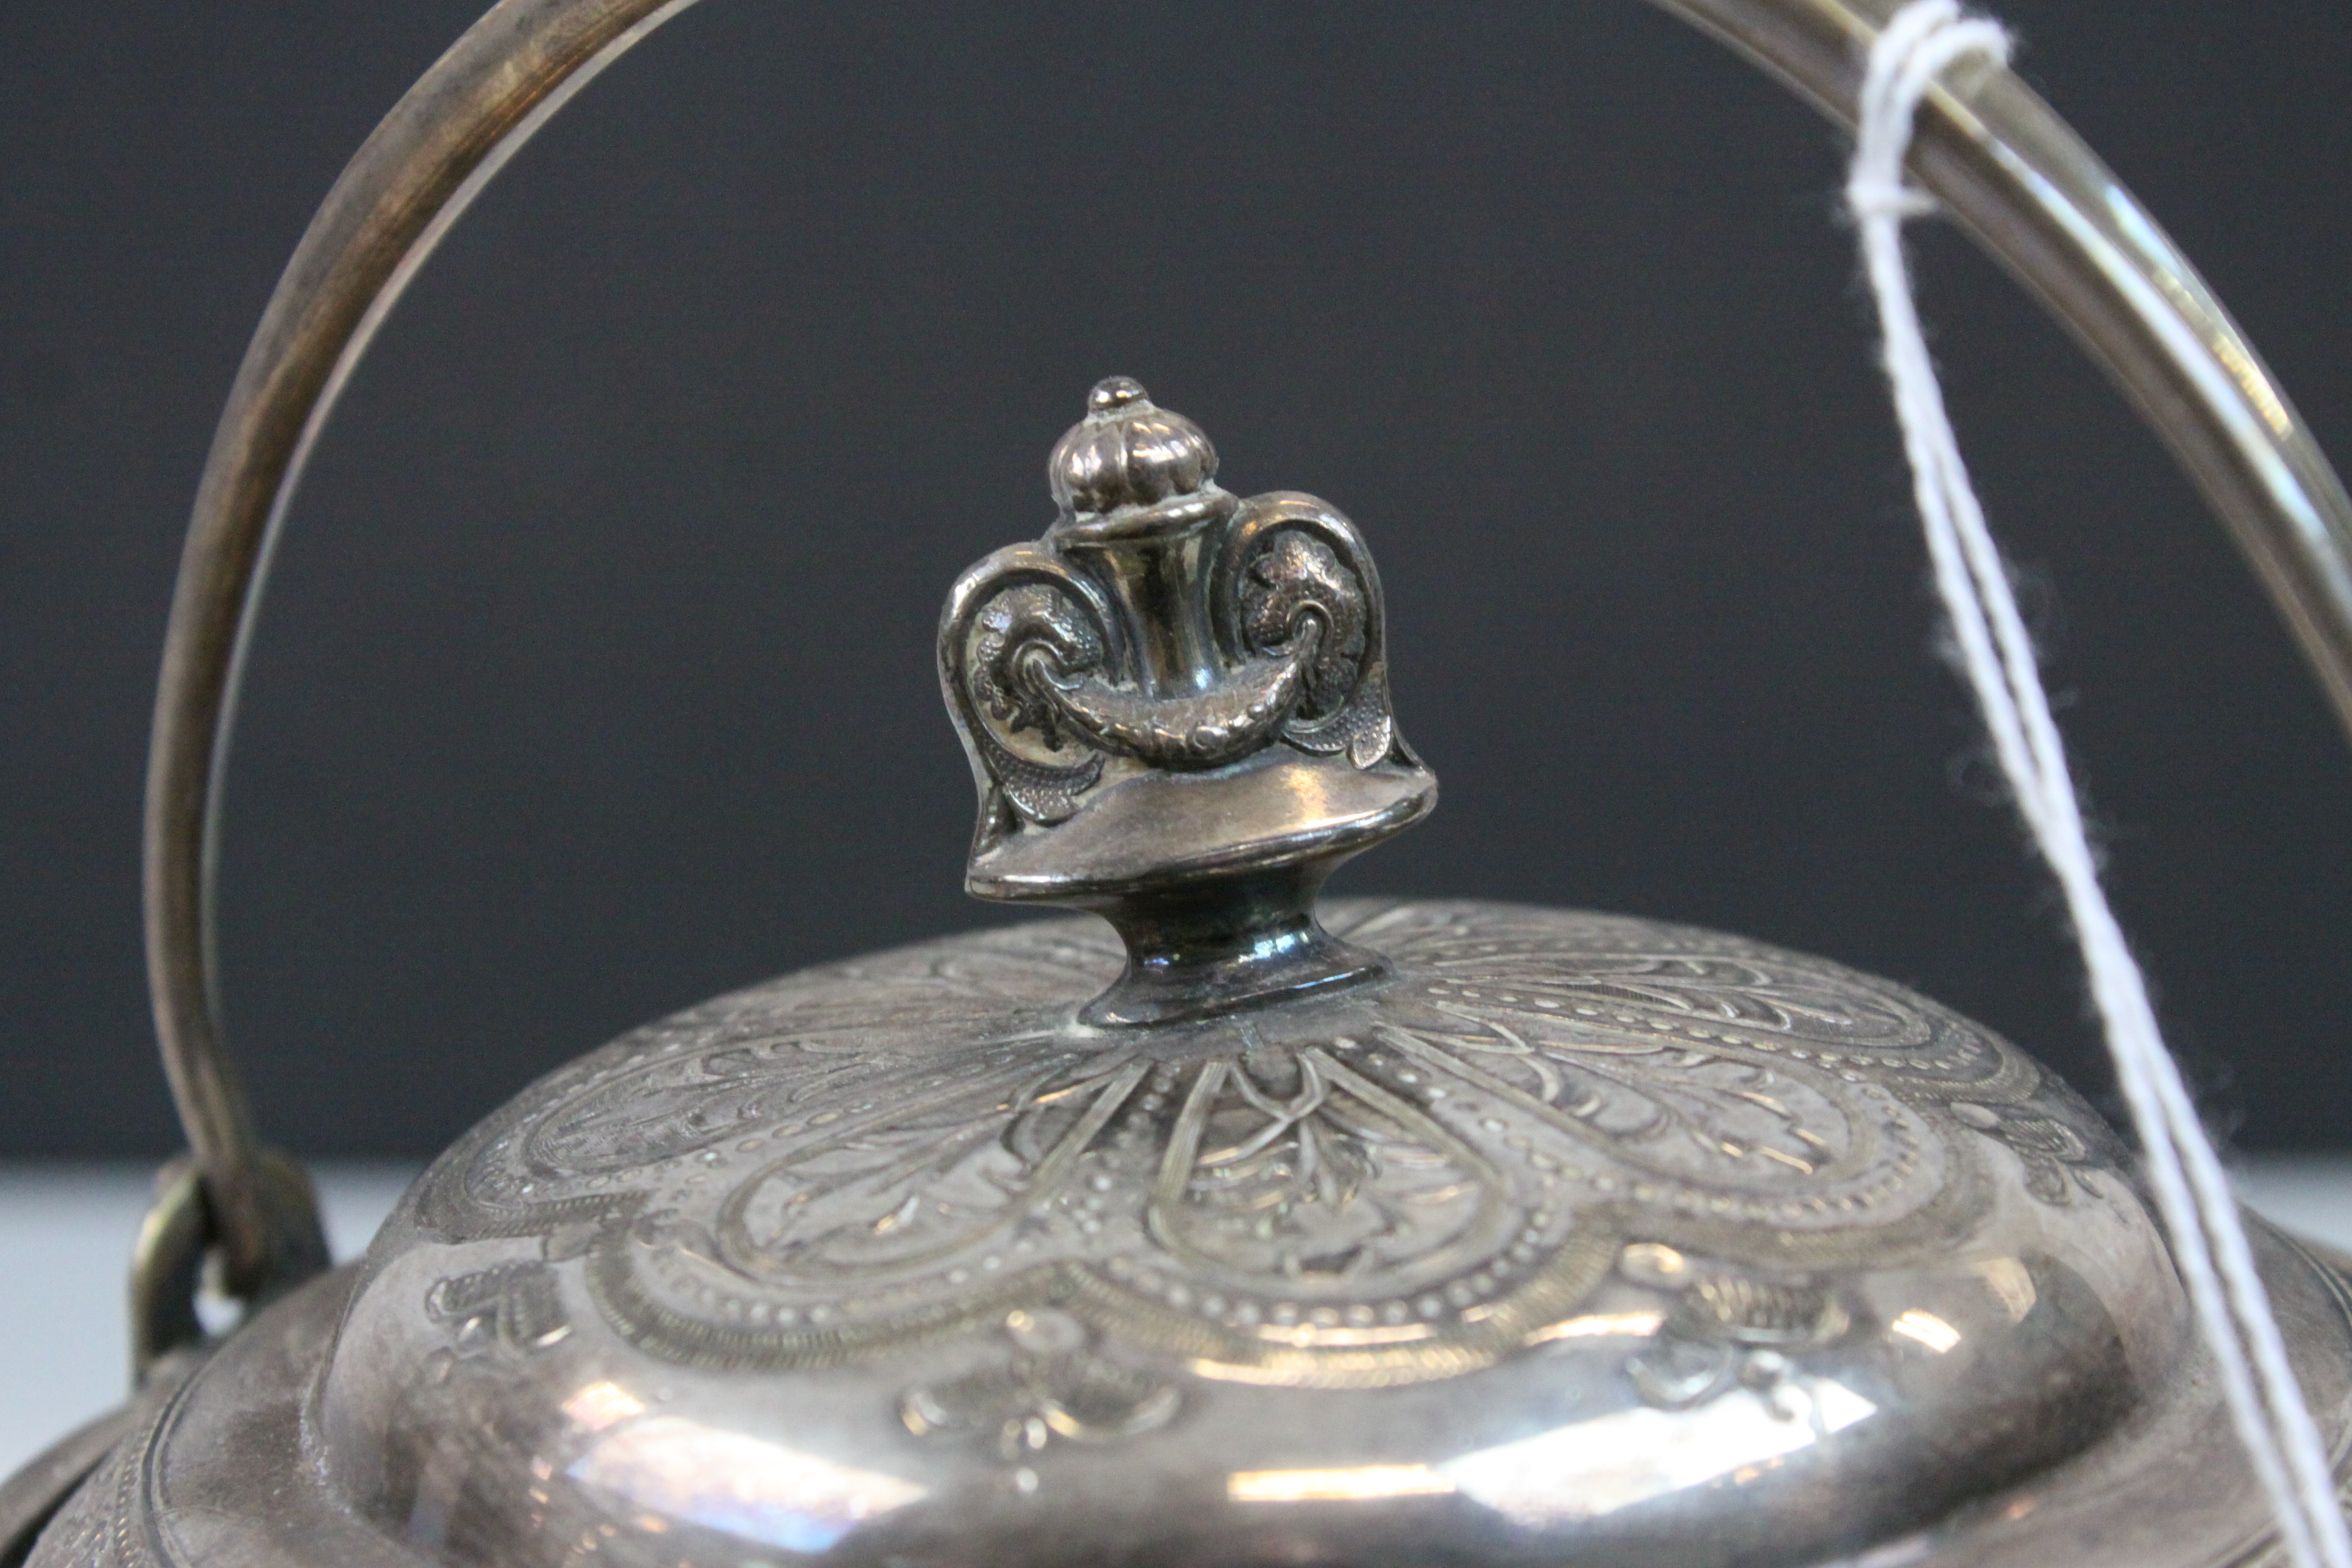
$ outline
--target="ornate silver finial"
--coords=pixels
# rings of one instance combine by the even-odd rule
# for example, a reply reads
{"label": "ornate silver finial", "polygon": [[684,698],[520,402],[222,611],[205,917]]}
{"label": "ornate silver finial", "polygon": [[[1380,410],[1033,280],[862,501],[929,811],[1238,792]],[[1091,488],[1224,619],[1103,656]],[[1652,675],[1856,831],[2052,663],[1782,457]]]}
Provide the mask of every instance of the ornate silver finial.
{"label": "ornate silver finial", "polygon": [[1378,974],[1381,961],[1333,939],[1314,922],[1313,896],[1338,863],[1422,818],[1435,805],[1435,779],[1398,736],[1389,701],[1380,585],[1363,537],[1337,509],[1297,491],[1238,498],[1216,485],[1217,453],[1197,424],[1155,405],[1138,382],[1117,376],[1094,387],[1085,417],[1054,447],[1049,476],[1060,514],[1040,542],[1001,549],[962,575],[950,596],[939,640],[943,688],[981,789],[980,819],[967,872],[968,890],[985,899],[1066,903],[1104,913],[1129,943],[1129,972],[1088,1011],[1095,1022],[1157,1022]]}

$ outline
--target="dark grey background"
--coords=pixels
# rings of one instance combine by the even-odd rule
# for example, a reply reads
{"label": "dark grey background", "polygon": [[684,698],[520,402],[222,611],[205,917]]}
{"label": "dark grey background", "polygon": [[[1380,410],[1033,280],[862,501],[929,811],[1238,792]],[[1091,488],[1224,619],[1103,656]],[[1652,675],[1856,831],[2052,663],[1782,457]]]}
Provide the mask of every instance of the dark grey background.
{"label": "dark grey background", "polygon": [[[1933,655],[1921,557],[1845,234],[1831,219],[1842,141],[1747,66],[1635,0],[1551,5],[705,5],[611,73],[523,154],[422,276],[349,394],[296,510],[258,642],[231,791],[223,937],[230,1016],[269,1129],[307,1152],[425,1153],[531,1075],[637,1020],[768,972],[987,919],[957,888],[972,801],[928,663],[935,606],[958,567],[1047,521],[1042,458],[1098,375],[1129,372],[1212,430],[1235,488],[1313,488],[1368,528],[1390,586],[1400,714],[1448,790],[1434,822],[1348,874],[1347,886],[1591,903],[1738,928],[1908,979],[2036,1047],[2098,1096],[2108,1085],[2051,898],[1987,790],[1962,696]],[[136,942],[137,801],[152,670],[187,500],[233,367],[281,264],[344,157],[474,10],[474,0],[213,5],[127,0],[0,13],[0,1156],[161,1152],[171,1137],[147,1036]],[[2159,449],[2065,339],[1956,237],[1918,244],[1958,419],[1999,526],[2037,582],[2069,729],[2113,847],[2113,884],[2211,1104],[2253,1146],[2342,1145],[2352,1106],[2352,760],[2249,577]],[[2013,0],[2027,70],[2201,259],[2325,439],[2352,455],[2352,327],[2341,283],[2352,230],[2352,15],[2336,0]]]}

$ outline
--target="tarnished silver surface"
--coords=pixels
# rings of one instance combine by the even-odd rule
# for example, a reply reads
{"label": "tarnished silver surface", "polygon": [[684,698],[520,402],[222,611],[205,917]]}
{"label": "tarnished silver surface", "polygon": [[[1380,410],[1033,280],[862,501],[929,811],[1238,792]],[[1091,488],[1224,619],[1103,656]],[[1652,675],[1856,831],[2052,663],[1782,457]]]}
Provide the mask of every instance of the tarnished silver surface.
{"label": "tarnished silver surface", "polygon": [[[2257,1560],[2264,1521],[2198,1357],[2159,1238],[2099,1119],[2013,1048],[1923,998],[1832,964],[1733,938],[1629,919],[1477,903],[1339,903],[1333,931],[1388,956],[1393,973],[1350,990],[1154,1029],[1087,1026],[1077,1012],[1121,967],[1117,942],[1095,921],[1054,921],[909,948],[770,982],[636,1032],[535,1085],[432,1167],[355,1271],[312,1286],[231,1344],[54,1531],[34,1563],[552,1563],[1819,1564],[1876,1545],[1890,1562],[2203,1568]],[[2267,1239],[2266,1265],[2322,1416],[2342,1448],[2352,1347],[2340,1281]]]}

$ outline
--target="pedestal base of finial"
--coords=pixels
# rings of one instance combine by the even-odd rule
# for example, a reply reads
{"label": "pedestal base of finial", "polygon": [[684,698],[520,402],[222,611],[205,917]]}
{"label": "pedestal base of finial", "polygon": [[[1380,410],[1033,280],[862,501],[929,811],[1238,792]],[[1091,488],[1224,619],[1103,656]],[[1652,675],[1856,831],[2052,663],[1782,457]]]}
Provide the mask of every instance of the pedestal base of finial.
{"label": "pedestal base of finial", "polygon": [[1146,773],[1108,787],[1068,820],[1048,830],[1015,834],[981,849],[968,869],[968,891],[991,900],[1052,903],[1091,910],[1113,923],[1128,947],[1129,963],[1119,982],[1083,1011],[1086,1022],[1107,1025],[1149,1024],[1228,1011],[1295,994],[1357,983],[1385,972],[1383,959],[1329,935],[1313,917],[1314,898],[1337,865],[1419,820],[1435,806],[1436,778],[1425,769],[1402,760],[1360,770],[1341,757],[1321,757],[1281,749],[1209,773]]}
{"label": "pedestal base of finial", "polygon": [[1114,985],[1080,1011],[1082,1021],[1099,1026],[1152,1025],[1227,1012],[1305,993],[1321,993],[1385,975],[1389,964],[1379,955],[1336,938],[1321,926],[1314,912],[1315,898],[1332,867],[1318,862],[1219,878],[1195,886],[1137,895],[1097,909],[1118,930],[1129,951],[1125,970]]}

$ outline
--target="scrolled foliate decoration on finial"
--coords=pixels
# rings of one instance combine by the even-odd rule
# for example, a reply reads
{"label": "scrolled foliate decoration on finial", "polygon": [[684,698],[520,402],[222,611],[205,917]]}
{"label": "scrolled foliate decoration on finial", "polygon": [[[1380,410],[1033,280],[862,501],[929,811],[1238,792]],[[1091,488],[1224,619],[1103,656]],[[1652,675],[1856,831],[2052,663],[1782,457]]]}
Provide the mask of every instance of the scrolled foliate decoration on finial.
{"label": "scrolled foliate decoration on finial", "polygon": [[1092,389],[1085,416],[1054,447],[1048,475],[1059,513],[1040,540],[999,550],[966,572],[951,592],[938,646],[943,686],[980,786],[981,811],[967,883],[981,897],[1065,901],[1102,909],[1134,937],[1114,905],[1241,894],[1264,903],[1266,877],[1283,872],[1292,886],[1276,903],[1311,905],[1313,886],[1339,861],[1419,818],[1434,802],[1435,780],[1399,738],[1389,698],[1380,583],[1362,534],[1332,505],[1297,491],[1238,497],[1217,485],[1218,453],[1197,424],[1154,403],[1138,382],[1116,376]]}

